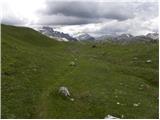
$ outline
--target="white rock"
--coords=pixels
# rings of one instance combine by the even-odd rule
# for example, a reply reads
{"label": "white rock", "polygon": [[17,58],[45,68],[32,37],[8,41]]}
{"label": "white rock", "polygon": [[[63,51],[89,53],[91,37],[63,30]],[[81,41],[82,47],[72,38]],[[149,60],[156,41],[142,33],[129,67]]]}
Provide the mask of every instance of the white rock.
{"label": "white rock", "polygon": [[124,115],[122,113],[121,118],[124,118]]}
{"label": "white rock", "polygon": [[116,98],[118,98],[117,94],[115,97]]}
{"label": "white rock", "polygon": [[70,64],[71,66],[75,66],[76,65],[74,61],[71,61]]}
{"label": "white rock", "polygon": [[121,103],[117,102],[117,106],[118,105]]}
{"label": "white rock", "polygon": [[148,63],[149,63],[153,62],[150,60],[145,61]]}
{"label": "white rock", "polygon": [[139,58],[135,57],[132,59],[136,60]]}
{"label": "white rock", "polygon": [[107,115],[104,119],[120,119],[111,115]]}
{"label": "white rock", "polygon": [[74,98],[70,98],[71,101],[74,101]]}
{"label": "white rock", "polygon": [[59,88],[59,93],[65,96],[70,96],[70,93],[68,89],[66,89],[68,88],[63,86]]}
{"label": "white rock", "polygon": [[133,106],[135,107],[137,107],[141,104],[139,103],[134,103]]}

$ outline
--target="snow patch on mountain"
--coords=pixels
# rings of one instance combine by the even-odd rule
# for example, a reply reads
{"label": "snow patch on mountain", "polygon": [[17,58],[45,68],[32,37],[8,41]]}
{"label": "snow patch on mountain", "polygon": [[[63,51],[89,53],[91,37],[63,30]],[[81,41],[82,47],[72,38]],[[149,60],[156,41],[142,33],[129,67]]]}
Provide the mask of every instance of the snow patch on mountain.
{"label": "snow patch on mountain", "polygon": [[38,31],[47,36],[51,38],[54,38],[59,41],[67,41],[65,42],[70,41],[76,41],[78,40],[72,37],[68,34],[61,32],[53,30],[53,28],[46,26],[42,26],[44,27],[41,27]]}
{"label": "snow patch on mountain", "polygon": [[73,37],[80,41],[83,40],[94,40],[96,39],[87,33],[76,33],[78,34],[74,34]]}
{"label": "snow patch on mountain", "polygon": [[150,38],[156,40],[154,39],[159,39],[159,34],[157,33],[148,33],[146,36]]}

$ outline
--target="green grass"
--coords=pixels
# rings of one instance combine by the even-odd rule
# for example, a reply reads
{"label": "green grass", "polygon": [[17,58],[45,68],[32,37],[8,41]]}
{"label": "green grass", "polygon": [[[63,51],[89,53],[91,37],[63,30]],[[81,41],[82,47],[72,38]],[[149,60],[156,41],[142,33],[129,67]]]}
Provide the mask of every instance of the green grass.
{"label": "green grass", "polygon": [[[42,35],[39,33],[31,29],[23,27],[16,27],[5,25],[1,25],[2,33],[2,79],[1,86],[2,97],[1,99],[2,103],[1,114],[2,118],[103,118],[109,114],[121,118],[123,114],[124,118],[158,118],[158,43],[136,43],[123,45],[110,43],[93,43],[65,42],[59,42]],[[60,86],[66,86],[70,90],[72,97],[76,100],[73,102],[64,98],[57,94],[57,91]],[[77,64],[73,66],[69,65],[72,60]],[[141,103],[137,108],[133,106],[134,103]],[[145,62],[149,59],[153,61],[150,64]],[[92,44],[96,44],[97,48],[92,48]],[[137,56],[137,60],[132,59]],[[117,104],[118,101],[121,104]]]}

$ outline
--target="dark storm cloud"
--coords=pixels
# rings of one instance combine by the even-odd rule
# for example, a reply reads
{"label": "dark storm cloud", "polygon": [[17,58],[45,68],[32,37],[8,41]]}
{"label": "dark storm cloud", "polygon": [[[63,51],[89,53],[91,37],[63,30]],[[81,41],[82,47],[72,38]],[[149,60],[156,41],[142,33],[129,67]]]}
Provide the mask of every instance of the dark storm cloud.
{"label": "dark storm cloud", "polygon": [[[91,23],[102,22],[102,20],[109,19],[115,19],[119,21],[121,21],[129,19],[134,17],[133,6],[129,3],[120,3],[102,2],[83,2],[73,1],[69,2],[61,1],[46,1],[46,10],[42,11],[41,12],[42,15],[46,15],[50,16],[54,15],[56,19],[56,16],[60,18],[61,19],[59,16],[65,16],[67,18],[73,17],[83,21],[76,22],[76,19],[75,22],[72,21],[72,19],[70,24],[84,24]],[[64,22],[65,24],[67,19],[65,19]],[[69,23],[69,18],[67,23]],[[53,22],[54,24],[54,19]]]}
{"label": "dark storm cloud", "polygon": [[92,17],[90,18],[94,17],[93,12],[93,8],[97,7],[96,6],[96,4],[94,3],[90,3],[91,4],[89,5],[87,4],[90,4],[87,1],[86,3],[82,2],[67,2],[63,1],[65,2],[59,1],[61,2],[55,1],[57,2],[53,1],[48,1],[47,3],[46,1],[47,7],[47,8],[45,12],[45,13],[50,15],[57,14],[62,14],[66,16],[70,16],[81,17],[85,18],[88,17]]}
{"label": "dark storm cloud", "polygon": [[[119,9],[118,8],[117,3],[111,3],[113,4],[107,3],[91,2],[82,2],[78,1],[68,2],[63,1],[65,2],[59,1],[61,2],[48,1],[47,4],[47,8],[45,12],[45,13],[50,15],[55,14],[62,14],[66,16],[71,16],[87,18],[116,18],[116,17],[121,19],[125,19],[127,14],[126,13],[122,15],[120,11],[118,10],[118,12],[115,8]],[[124,10],[123,12],[125,12]],[[129,14],[131,14],[130,12]]]}
{"label": "dark storm cloud", "polygon": [[45,15],[45,17],[41,17],[41,19],[40,24],[49,25],[75,25],[88,24],[92,22],[95,23],[99,22],[101,21],[97,19],[85,18],[81,17],[69,16],[65,16],[61,14],[57,14],[59,15]]}

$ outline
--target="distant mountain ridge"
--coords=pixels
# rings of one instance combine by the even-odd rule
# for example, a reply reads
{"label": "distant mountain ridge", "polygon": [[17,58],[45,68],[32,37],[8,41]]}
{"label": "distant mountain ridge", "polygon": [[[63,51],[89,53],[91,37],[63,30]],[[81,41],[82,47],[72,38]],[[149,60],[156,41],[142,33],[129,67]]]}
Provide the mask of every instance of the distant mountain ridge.
{"label": "distant mountain ridge", "polygon": [[79,33],[74,35],[73,36],[73,37],[80,41],[83,40],[91,40],[91,41],[96,39],[90,35],[86,33]]}
{"label": "distant mountain ridge", "polygon": [[107,41],[122,42],[128,42],[143,41],[147,41],[145,42],[150,41],[157,41],[159,38],[159,34],[157,33],[147,33],[149,34],[145,35],[134,36],[130,34],[126,34],[116,35],[105,35],[97,38],[96,40],[99,41]]}
{"label": "distant mountain ridge", "polygon": [[102,41],[106,42],[104,41],[122,42],[127,42],[144,41],[144,42],[151,41],[157,41],[159,38],[159,33],[149,33],[145,35],[134,36],[130,34],[113,35],[104,35],[96,38],[92,36],[87,33],[79,33],[72,35],[72,36],[66,33],[61,32],[57,31],[55,31],[52,27],[44,26],[39,29],[38,30],[38,31],[47,36],[51,38],[55,38],[59,41]]}
{"label": "distant mountain ridge", "polygon": [[45,26],[43,26],[43,27],[39,29],[39,33],[40,32],[45,35],[51,38],[57,38],[58,41],[77,41],[77,39],[72,37],[68,34],[61,32],[60,32],[53,30],[53,28]]}
{"label": "distant mountain ridge", "polygon": [[159,39],[159,34],[157,33],[148,33],[146,36],[152,39]]}

